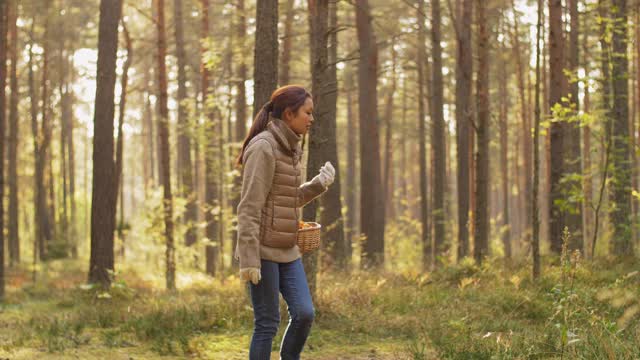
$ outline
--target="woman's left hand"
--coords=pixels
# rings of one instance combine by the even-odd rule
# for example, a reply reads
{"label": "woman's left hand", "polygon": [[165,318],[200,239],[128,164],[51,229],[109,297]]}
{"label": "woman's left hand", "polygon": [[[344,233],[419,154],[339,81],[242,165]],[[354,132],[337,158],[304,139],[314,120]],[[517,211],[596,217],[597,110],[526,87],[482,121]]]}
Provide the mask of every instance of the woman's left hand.
{"label": "woman's left hand", "polygon": [[332,164],[328,161],[320,168],[320,172],[318,176],[320,181],[324,187],[328,187],[329,186],[334,182],[335,178],[335,169]]}

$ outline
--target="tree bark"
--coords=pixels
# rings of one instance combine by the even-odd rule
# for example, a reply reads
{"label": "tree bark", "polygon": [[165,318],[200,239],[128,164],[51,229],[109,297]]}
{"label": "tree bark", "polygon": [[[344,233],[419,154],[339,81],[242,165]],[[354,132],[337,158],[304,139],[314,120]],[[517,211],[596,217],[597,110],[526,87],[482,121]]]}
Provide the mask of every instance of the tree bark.
{"label": "tree bark", "polygon": [[[4,159],[5,134],[6,94],[7,62],[7,57],[8,23],[10,19],[8,15],[9,5],[7,1],[2,1],[0,4],[0,159]],[[0,206],[0,301],[4,300],[5,294],[5,275],[4,271],[5,265],[5,248],[4,225],[4,206]],[[3,199],[4,191],[4,161],[0,161],[0,199]]]}
{"label": "tree bark", "polygon": [[178,172],[181,185],[181,195],[187,199],[184,215],[184,222],[187,227],[185,235],[185,245],[190,246],[196,242],[197,232],[196,226],[197,216],[197,206],[193,184],[191,152],[191,134],[187,110],[186,102],[188,96],[186,83],[187,79],[186,74],[186,58],[183,23],[183,0],[174,0],[174,23],[175,47],[177,63],[178,79],[178,90],[177,94],[178,110],[177,116],[178,128]]}
{"label": "tree bark", "polygon": [[155,20],[157,33],[157,76],[159,88],[159,106],[160,118],[158,122],[158,131],[160,143],[160,161],[162,170],[163,198],[163,209],[165,229],[166,251],[165,255],[166,273],[166,286],[168,290],[175,290],[175,251],[173,233],[173,206],[171,186],[170,165],[169,144],[167,82],[166,61],[165,63],[166,51],[165,20],[164,17],[164,0],[154,0],[157,17]]}
{"label": "tree bark", "polygon": [[278,33],[277,29],[278,19],[278,4],[277,0],[262,0],[257,2],[256,13],[256,23],[254,61],[254,96],[253,117],[255,117],[264,104],[269,101],[272,93],[277,88],[278,72]]}
{"label": "tree bark", "polygon": [[363,248],[362,264],[364,268],[371,267],[381,267],[384,263],[384,197],[382,190],[380,167],[380,158],[377,103],[377,85],[378,53],[376,39],[373,30],[371,12],[368,0],[356,0],[356,23],[360,52],[358,74],[361,166],[360,170],[361,186],[361,224],[363,234],[366,238]]}
{"label": "tree bark", "polygon": [[[593,188],[591,157],[591,125],[585,124],[582,135],[583,143],[582,154],[583,164],[582,162],[583,186],[584,200],[582,204],[583,224],[583,234],[584,242],[582,250],[588,260],[592,258],[590,243],[590,239],[592,239],[593,227],[593,211],[592,206],[593,198],[592,194]],[[584,99],[583,110],[586,114],[590,112],[590,92],[588,78],[584,83]],[[584,58],[583,66],[586,74],[589,74],[590,69],[589,64],[589,59]],[[588,37],[585,32],[583,47],[584,45],[585,55],[588,54],[587,49]]]}
{"label": "tree bark", "polygon": [[114,270],[114,218],[116,203],[116,197],[114,184],[115,174],[113,129],[114,131],[114,92],[116,76],[116,55],[118,44],[118,25],[121,13],[122,4],[120,0],[101,0],[98,47],[98,55],[94,123],[93,164],[100,166],[93,166],[92,203],[91,210],[91,250],[89,274],[89,283],[99,283],[106,287],[111,283],[112,277],[110,273]]}
{"label": "tree bark", "polygon": [[[346,256],[348,260],[351,260],[354,238],[359,232],[357,218],[358,211],[357,190],[357,176],[358,166],[357,157],[358,139],[357,135],[358,127],[357,120],[355,116],[354,91],[356,86],[353,67],[348,63],[344,72],[345,80],[345,92],[347,111],[347,142],[346,146],[347,156],[345,187],[347,206],[347,223],[345,247],[347,251]],[[359,240],[355,239],[356,243]]]}
{"label": "tree bark", "polygon": [[629,137],[630,137],[628,125],[629,118],[628,87],[627,26],[627,0],[613,0],[611,8],[614,31],[612,35],[612,47],[611,66],[613,107],[612,114],[612,147],[611,151],[613,170],[609,193],[610,202],[614,205],[609,215],[613,228],[613,235],[611,239],[611,254],[617,256],[633,256],[633,245],[630,227],[632,223],[631,214],[631,171]]}
{"label": "tree bark", "polygon": [[457,260],[459,261],[469,254],[469,192],[470,188],[469,169],[469,141],[470,127],[473,122],[473,113],[471,105],[473,64],[473,58],[471,40],[472,8],[472,0],[463,0],[461,18],[458,23],[458,41],[456,61],[456,129],[457,159],[458,214],[458,245]]}
{"label": "tree bark", "polygon": [[542,0],[538,0],[537,5],[538,15],[537,13],[536,38],[536,56],[535,69],[536,73],[535,92],[535,118],[533,144],[534,151],[533,172],[533,178],[532,195],[530,200],[532,204],[532,252],[533,262],[532,275],[533,279],[539,278],[540,274],[539,233],[538,185],[539,181],[539,129],[541,113],[540,104],[540,78],[541,66],[540,62],[541,42],[542,34],[541,34],[543,11],[543,4]]}
{"label": "tree bark", "polygon": [[[247,76],[247,68],[245,62],[246,34],[246,21],[244,4],[244,0],[237,0],[237,13],[236,36],[237,46],[242,50],[236,61],[237,61],[236,74],[237,82],[236,86],[237,90],[237,94],[235,98],[235,111],[236,115],[235,136],[235,142],[240,144],[246,135],[247,105],[245,84]],[[237,208],[240,198],[240,191],[242,184],[241,172],[239,170],[234,178],[234,188],[232,202],[232,208],[234,219],[237,215]],[[237,241],[237,231],[234,226],[232,233],[232,248],[235,252]],[[234,256],[234,263],[237,262]]]}
{"label": "tree bark", "polygon": [[425,12],[424,9],[425,5],[423,0],[419,0],[417,12],[418,26],[417,64],[416,64],[418,76],[418,121],[419,151],[420,205],[422,252],[422,264],[423,270],[427,271],[433,267],[433,246],[431,242],[429,227],[428,198],[427,158],[426,153],[426,119],[425,102],[428,101],[424,90],[426,81],[425,76],[426,46]]}
{"label": "tree bark", "polygon": [[384,182],[383,187],[384,191],[386,208],[385,209],[385,217],[386,221],[393,219],[394,215],[394,210],[393,193],[394,187],[392,183],[393,157],[393,139],[392,124],[394,105],[394,98],[396,91],[396,84],[397,80],[396,69],[397,55],[395,49],[391,45],[392,59],[392,71],[390,88],[388,89],[384,116],[385,126],[384,173],[383,180]]}
{"label": "tree bark", "polygon": [[[294,7],[296,1],[292,0],[286,0],[286,7],[284,27],[284,35],[282,39],[283,45],[282,55],[280,63],[279,80],[279,85],[282,86],[290,84],[290,67],[293,36]],[[312,43],[311,46],[316,45]]]}
{"label": "tree bark", "polygon": [[[565,200],[561,181],[566,172],[565,153],[565,137],[567,124],[563,121],[553,121],[550,126],[550,153],[551,157],[550,170],[550,184],[549,209],[550,213],[549,218],[549,238],[551,249],[554,253],[559,254],[562,248],[562,233],[567,220],[566,211],[562,209],[559,203]],[[562,29],[562,0],[549,0],[549,60],[550,74],[549,97],[548,108],[553,108],[555,104],[560,104],[566,92],[563,86],[565,82],[563,73],[564,61],[564,41]]]}
{"label": "tree bark", "polygon": [[434,230],[434,240],[435,260],[438,265],[442,265],[443,261],[442,254],[446,251],[445,226],[444,220],[445,216],[444,202],[446,190],[445,180],[446,176],[445,128],[443,109],[444,95],[442,67],[441,26],[440,0],[432,0],[431,5],[432,12],[431,21],[432,25],[431,32],[432,48],[431,48],[433,59],[432,72],[431,115],[432,124],[431,135],[431,140],[433,149],[434,169],[434,185],[432,189],[433,203],[432,211]]}
{"label": "tree bark", "polygon": [[[580,106],[578,94],[578,81],[577,81],[579,62],[579,43],[578,39],[580,30],[579,23],[578,0],[569,0],[570,24],[571,27],[569,35],[568,60],[568,66],[573,78],[568,90],[571,97],[571,102],[575,108],[572,113],[578,114]],[[566,161],[567,173],[577,175],[582,174],[581,163],[580,122],[579,121],[572,121],[566,124],[567,134],[564,136],[567,141],[565,151],[567,155]],[[582,217],[580,213],[581,207],[580,201],[573,201],[569,204],[572,210],[567,213],[567,225],[570,229],[571,235],[569,246],[571,250],[583,250]],[[579,180],[572,180],[567,186],[572,188],[579,189],[581,185]]]}
{"label": "tree bark", "polygon": [[[532,187],[532,177],[531,154],[532,150],[531,145],[531,128],[530,111],[527,104],[525,89],[525,73],[529,72],[528,67],[522,58],[523,49],[520,42],[520,32],[518,16],[514,16],[514,26],[513,39],[514,45],[513,49],[516,62],[516,70],[520,104],[522,131],[521,139],[522,145],[522,154],[524,170],[522,176],[524,185],[523,190],[523,210],[522,219],[529,219],[531,211],[530,202]],[[525,244],[528,243],[531,229],[525,221],[521,242]],[[512,0],[512,8],[515,13],[515,1]]]}
{"label": "tree bark", "polygon": [[[308,2],[311,39],[312,49],[311,53],[312,93],[314,97],[315,119],[309,133],[309,140],[307,170],[307,179],[312,178],[325,161],[331,162],[335,168],[339,169],[336,139],[337,135],[336,127],[337,97],[336,49],[337,43],[335,30],[337,13],[336,3],[329,0],[313,0]],[[342,218],[342,203],[340,197],[340,172],[336,171],[335,181],[321,199],[322,209],[320,213],[320,221],[323,225],[323,237],[325,241],[325,255],[321,262],[327,267],[335,267],[339,269],[344,269],[347,261],[344,234],[344,226]],[[314,213],[307,212],[305,207],[304,213],[305,219],[313,220]],[[308,204],[312,211],[315,204]]]}
{"label": "tree bark", "polygon": [[18,135],[18,110],[19,96],[17,72],[18,53],[17,40],[17,34],[18,4],[17,0],[11,0],[8,5],[10,9],[8,18],[9,44],[8,53],[11,60],[11,66],[9,71],[11,95],[9,105],[8,167],[9,199],[8,230],[10,266],[17,266],[20,262],[20,249],[19,226],[18,203],[18,176],[17,165],[19,140]]}
{"label": "tree bark", "polygon": [[[506,259],[511,259],[512,255],[511,236],[510,209],[509,204],[509,176],[508,145],[509,141],[508,134],[508,119],[507,115],[509,106],[508,99],[507,84],[509,79],[507,73],[507,51],[505,43],[506,39],[501,40],[501,52],[500,81],[499,85],[500,103],[499,121],[500,143],[501,185],[503,204],[501,236],[504,250],[504,255]],[[502,14],[500,19],[502,33],[506,32],[506,17]],[[524,99],[521,99],[523,112],[525,107]],[[526,137],[522,140],[527,142]],[[530,152],[526,157],[530,157]]]}
{"label": "tree bark", "polygon": [[[130,35],[125,22],[122,20],[123,31],[125,38],[125,44],[127,53],[125,61],[123,65],[121,83],[121,91],[119,107],[119,115],[117,135],[114,188],[114,192],[117,198],[120,196],[121,203],[124,200],[122,194],[118,195],[123,184],[123,146],[124,140],[123,127],[125,115],[127,95],[128,85],[128,73],[132,60],[133,55]],[[124,254],[123,222],[117,223],[115,218],[116,212],[114,212],[114,224],[117,224],[118,237],[122,243],[122,254]],[[122,217],[124,210],[124,206],[120,206],[120,213]]]}
{"label": "tree bark", "polygon": [[478,32],[478,52],[477,93],[477,101],[478,121],[476,130],[478,142],[478,148],[476,154],[476,203],[475,216],[474,256],[477,264],[481,264],[484,257],[488,255],[489,223],[489,170],[489,140],[490,136],[489,127],[490,112],[489,99],[489,30],[485,13],[486,5],[482,0],[476,1]]}

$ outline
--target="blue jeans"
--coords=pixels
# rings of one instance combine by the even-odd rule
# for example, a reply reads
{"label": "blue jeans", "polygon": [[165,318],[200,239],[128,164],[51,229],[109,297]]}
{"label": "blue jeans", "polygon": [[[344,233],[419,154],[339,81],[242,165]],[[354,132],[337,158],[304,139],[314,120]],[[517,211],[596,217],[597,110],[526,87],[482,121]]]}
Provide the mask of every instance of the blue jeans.
{"label": "blue jeans", "polygon": [[279,304],[279,293],[281,293],[288,306],[290,320],[282,341],[280,352],[281,360],[298,360],[309,333],[315,315],[310,293],[301,259],[288,263],[278,263],[265,260],[261,260],[261,280],[256,286],[249,282],[252,303],[254,310],[254,329],[249,356],[250,360],[270,360],[272,341],[278,330],[280,321]]}

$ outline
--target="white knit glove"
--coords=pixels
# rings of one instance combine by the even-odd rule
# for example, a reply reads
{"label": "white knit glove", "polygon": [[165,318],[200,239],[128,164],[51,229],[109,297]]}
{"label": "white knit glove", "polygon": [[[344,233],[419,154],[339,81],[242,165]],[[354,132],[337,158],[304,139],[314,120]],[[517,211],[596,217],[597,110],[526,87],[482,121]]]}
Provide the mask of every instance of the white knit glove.
{"label": "white knit glove", "polygon": [[314,177],[314,181],[317,178],[320,182],[325,188],[329,186],[334,182],[335,178],[335,169],[332,164],[328,161],[320,168],[320,173]]}
{"label": "white knit glove", "polygon": [[261,273],[260,268],[256,268],[250,267],[251,268],[246,268],[240,269],[240,279],[243,281],[250,281],[255,285],[257,285],[261,279]]}

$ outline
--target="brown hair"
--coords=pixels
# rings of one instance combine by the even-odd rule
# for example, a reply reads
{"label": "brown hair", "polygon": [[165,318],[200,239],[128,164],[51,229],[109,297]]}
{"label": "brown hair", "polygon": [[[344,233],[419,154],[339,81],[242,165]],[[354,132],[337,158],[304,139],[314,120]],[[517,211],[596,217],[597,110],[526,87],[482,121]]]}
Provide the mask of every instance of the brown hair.
{"label": "brown hair", "polygon": [[237,165],[243,165],[243,156],[246,148],[250,141],[257,135],[266,129],[269,119],[269,113],[272,117],[281,119],[284,112],[288,109],[295,114],[305,102],[307,98],[312,98],[311,94],[301,86],[297,85],[286,85],[275,90],[272,94],[269,101],[265,103],[254,119],[253,123],[243,143],[241,151],[237,159]]}

